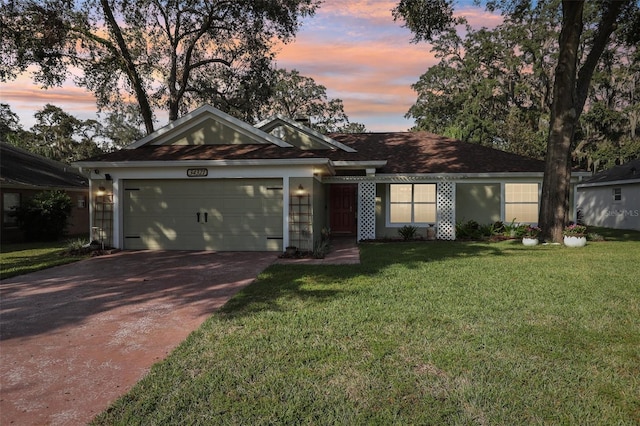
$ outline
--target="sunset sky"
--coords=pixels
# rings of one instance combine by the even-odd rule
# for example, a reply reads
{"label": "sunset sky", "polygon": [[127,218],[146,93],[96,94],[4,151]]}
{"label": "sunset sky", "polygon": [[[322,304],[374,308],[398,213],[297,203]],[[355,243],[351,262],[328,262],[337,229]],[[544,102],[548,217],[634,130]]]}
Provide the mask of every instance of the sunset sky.
{"label": "sunset sky", "polygon": [[[279,48],[277,63],[278,68],[295,69],[327,88],[329,97],[343,99],[345,110],[351,121],[365,124],[368,131],[403,131],[409,129],[413,123],[403,117],[417,98],[411,87],[429,67],[437,62],[426,43],[410,44],[411,33],[398,22],[394,22],[391,11],[398,1],[376,0],[325,0],[314,16],[304,20],[294,42]],[[81,119],[96,118],[95,102],[91,94],[69,83],[63,87],[43,90],[31,83],[29,75],[23,75],[18,80],[0,85],[0,102],[8,103],[13,111],[19,115],[24,128],[28,129],[34,124],[33,114],[48,102]],[[500,15],[492,15],[469,5],[470,1],[463,1],[456,11],[466,17],[473,26],[494,26],[501,21]],[[163,127],[166,119],[161,118],[155,127]]]}

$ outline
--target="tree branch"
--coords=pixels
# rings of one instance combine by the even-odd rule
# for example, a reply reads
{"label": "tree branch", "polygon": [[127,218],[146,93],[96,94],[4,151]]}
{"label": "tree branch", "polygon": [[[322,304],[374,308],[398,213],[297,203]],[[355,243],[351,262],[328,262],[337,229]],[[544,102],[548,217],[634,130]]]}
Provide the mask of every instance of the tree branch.
{"label": "tree branch", "polygon": [[616,22],[624,6],[628,4],[630,0],[624,1],[610,1],[607,9],[603,14],[601,19],[597,27],[597,32],[594,37],[592,47],[584,63],[578,73],[576,88],[576,103],[575,108],[577,115],[576,119],[581,115],[587,98],[592,77],[596,67],[607,44],[610,36],[616,27]]}

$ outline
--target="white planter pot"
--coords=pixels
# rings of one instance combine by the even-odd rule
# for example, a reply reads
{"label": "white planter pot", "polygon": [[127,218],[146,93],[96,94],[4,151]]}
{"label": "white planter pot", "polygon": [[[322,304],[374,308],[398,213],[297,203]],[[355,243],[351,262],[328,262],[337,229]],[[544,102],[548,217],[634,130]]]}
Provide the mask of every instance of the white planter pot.
{"label": "white planter pot", "polygon": [[566,236],[564,236],[564,245],[568,247],[582,247],[586,245],[586,237]]}
{"label": "white planter pot", "polygon": [[534,246],[538,245],[539,241],[537,238],[531,238],[523,237],[522,242],[523,245],[526,246]]}

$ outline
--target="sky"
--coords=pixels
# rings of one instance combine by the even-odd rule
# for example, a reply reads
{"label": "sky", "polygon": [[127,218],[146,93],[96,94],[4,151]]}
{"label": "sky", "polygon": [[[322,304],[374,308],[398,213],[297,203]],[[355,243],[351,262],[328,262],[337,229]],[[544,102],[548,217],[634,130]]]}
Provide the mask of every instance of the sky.
{"label": "sky", "polygon": [[[277,47],[276,65],[280,68],[295,69],[305,76],[326,87],[328,97],[343,99],[345,112],[351,121],[364,124],[367,130],[375,132],[396,131],[405,131],[412,127],[413,122],[403,117],[418,97],[411,87],[428,68],[438,62],[427,43],[411,44],[412,33],[398,22],[394,22],[391,12],[398,1],[376,0],[324,0],[314,16],[305,18],[293,42]],[[34,123],[34,113],[50,103],[81,119],[96,118],[95,100],[89,92],[75,86],[70,82],[61,87],[44,90],[31,83],[30,76],[25,74],[14,81],[0,84],[0,102],[9,104],[13,112],[19,115],[23,127],[28,130]],[[498,25],[501,18],[469,5],[470,1],[462,1],[456,13],[465,15],[473,27]],[[155,128],[160,128],[166,123],[160,118]]]}

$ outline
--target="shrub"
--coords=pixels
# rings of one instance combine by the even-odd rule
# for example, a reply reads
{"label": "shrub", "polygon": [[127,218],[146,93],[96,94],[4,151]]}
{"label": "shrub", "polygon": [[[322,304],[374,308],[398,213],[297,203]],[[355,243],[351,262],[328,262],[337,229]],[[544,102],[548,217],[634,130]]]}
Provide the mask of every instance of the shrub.
{"label": "shrub", "polygon": [[417,231],[417,227],[408,225],[406,225],[398,229],[398,233],[402,236],[403,240],[407,241],[415,238]]}
{"label": "shrub", "polygon": [[587,238],[587,240],[592,241],[605,241],[605,239],[603,235],[594,232],[592,233],[588,233]]}
{"label": "shrub", "polygon": [[456,237],[462,239],[478,239],[481,237],[482,233],[480,229],[480,225],[474,220],[470,220],[466,222],[460,222],[456,224]]}
{"label": "shrub", "polygon": [[63,191],[45,191],[36,194],[22,205],[16,209],[15,216],[16,215],[18,226],[23,232],[27,241],[56,241],[65,235],[66,229],[71,212],[72,206],[72,202],[69,196]]}

